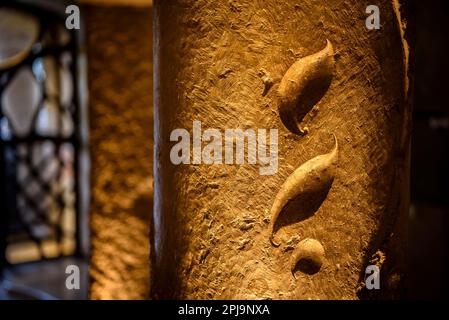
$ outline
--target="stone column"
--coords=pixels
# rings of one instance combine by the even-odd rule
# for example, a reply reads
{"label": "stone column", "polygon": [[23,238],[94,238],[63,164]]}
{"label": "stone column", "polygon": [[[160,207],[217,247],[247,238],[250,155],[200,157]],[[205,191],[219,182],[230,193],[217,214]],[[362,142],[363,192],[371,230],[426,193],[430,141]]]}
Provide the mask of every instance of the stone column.
{"label": "stone column", "polygon": [[[161,0],[154,3],[155,129],[155,210],[153,215],[152,294],[153,298],[220,299],[353,299],[379,296],[400,297],[404,272],[405,219],[408,208],[408,167],[410,114],[408,68],[408,50],[398,2],[379,0],[381,29],[369,30],[365,27],[366,3],[354,0],[327,2],[318,1],[188,0]],[[170,159],[171,148],[177,143],[170,141],[170,133],[177,128],[184,128],[192,135],[193,121],[201,121],[202,130],[216,128],[223,134],[225,129],[278,129],[278,172],[273,175],[260,175],[261,164],[173,164]],[[365,267],[371,263],[380,268],[381,290],[369,292],[364,289]]]}

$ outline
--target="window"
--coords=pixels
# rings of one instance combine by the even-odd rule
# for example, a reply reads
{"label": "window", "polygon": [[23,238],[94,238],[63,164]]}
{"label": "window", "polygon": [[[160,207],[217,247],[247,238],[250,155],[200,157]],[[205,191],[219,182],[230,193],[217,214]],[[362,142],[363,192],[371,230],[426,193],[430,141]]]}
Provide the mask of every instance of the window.
{"label": "window", "polygon": [[0,238],[1,253],[0,268],[6,264],[13,264],[74,255],[84,256],[88,253],[87,222],[88,180],[87,123],[85,97],[85,83],[84,60],[79,51],[79,35],[65,28],[64,8],[16,5],[0,7],[0,198]]}

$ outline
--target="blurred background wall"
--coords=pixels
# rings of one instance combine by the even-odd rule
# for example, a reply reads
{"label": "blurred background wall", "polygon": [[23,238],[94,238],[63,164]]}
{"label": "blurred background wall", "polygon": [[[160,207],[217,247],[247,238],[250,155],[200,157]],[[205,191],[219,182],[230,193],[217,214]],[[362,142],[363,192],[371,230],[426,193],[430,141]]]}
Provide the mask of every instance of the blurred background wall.
{"label": "blurred background wall", "polygon": [[[86,29],[86,42],[88,58],[88,75],[90,104],[90,138],[92,169],[91,182],[92,191],[91,208],[91,239],[92,253],[90,273],[91,277],[91,286],[90,297],[94,299],[143,299],[149,296],[149,223],[152,210],[152,151],[153,147],[152,72],[152,10],[147,1],[138,1],[138,6],[116,5],[116,1],[93,1],[95,5],[87,4],[83,6]],[[128,1],[132,5],[136,1]]]}
{"label": "blurred background wall", "polygon": [[[133,0],[101,0],[75,1],[81,8],[81,30],[69,32],[64,26],[66,7],[73,2],[62,0],[15,0],[7,3],[18,11],[11,12],[10,7],[0,3],[0,98],[0,171],[1,175],[0,238],[0,299],[30,298],[83,299],[146,299],[149,295],[149,223],[152,210],[152,157],[153,141],[152,78],[152,14],[151,1]],[[45,233],[36,234],[35,230],[47,230],[50,225],[34,220],[25,225],[31,229],[24,233],[33,237],[28,241],[13,241],[10,232],[22,216],[35,218],[37,212],[50,217],[59,213],[59,207],[54,210],[43,205],[54,198],[61,203],[61,208],[69,207],[73,222],[69,231],[78,237],[73,250],[60,252],[58,243]],[[73,143],[75,153],[62,172],[71,179],[71,206],[66,205],[59,193],[46,190],[58,181],[47,181],[40,176],[47,176],[47,163],[27,152],[24,157],[20,151],[53,140],[55,144]],[[48,111],[48,104],[68,96],[65,91],[72,92],[77,90],[83,98],[89,96],[89,106],[78,107],[78,100],[68,107],[73,116],[69,137],[53,137],[48,131],[57,119],[61,109],[66,112],[65,102]],[[90,170],[78,170],[78,135],[86,138],[89,132]],[[80,267],[82,278],[80,290],[70,291],[65,287],[66,267],[69,263]],[[16,47],[28,29],[33,38],[20,61],[5,65],[9,52]],[[44,132],[28,130],[24,137],[10,132],[10,119],[20,124],[27,119],[33,129],[36,111],[38,124],[45,120]],[[73,65],[72,73],[74,88],[68,91],[66,77],[58,78],[57,72],[67,73],[66,66],[70,61]],[[34,206],[22,208],[15,204],[23,193]],[[36,90],[43,91],[41,103],[32,103]],[[58,61],[61,51],[65,54],[59,70],[53,60]],[[50,161],[68,162],[48,152]],[[64,39],[74,34],[79,41],[75,44]],[[87,173],[83,179],[75,179],[78,171]],[[53,251],[48,253],[48,243],[51,239]],[[27,175],[16,173],[25,167]],[[83,198],[90,199],[90,206],[84,204]],[[73,54],[67,63],[67,53]],[[87,59],[87,86],[85,87]],[[90,221],[85,224],[87,213]],[[60,223],[56,221],[56,232]]]}

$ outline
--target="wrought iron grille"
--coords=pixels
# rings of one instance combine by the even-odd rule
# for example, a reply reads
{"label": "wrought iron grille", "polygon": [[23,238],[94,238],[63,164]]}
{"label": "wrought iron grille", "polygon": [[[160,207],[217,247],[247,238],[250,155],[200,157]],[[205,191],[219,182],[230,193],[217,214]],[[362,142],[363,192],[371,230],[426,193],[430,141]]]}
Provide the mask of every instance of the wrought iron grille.
{"label": "wrought iron grille", "polygon": [[82,229],[85,218],[81,213],[85,209],[79,192],[88,187],[83,170],[83,159],[86,155],[85,113],[82,109],[83,104],[80,100],[80,77],[84,76],[80,72],[79,59],[79,38],[77,34],[66,29],[63,13],[38,6],[17,5],[0,6],[0,10],[9,10],[9,14],[18,16],[16,23],[20,23],[20,19],[34,20],[38,30],[37,36],[30,49],[20,62],[0,70],[0,200],[0,222],[1,226],[0,239],[1,252],[0,268],[4,265],[85,253],[82,249],[85,233]]}

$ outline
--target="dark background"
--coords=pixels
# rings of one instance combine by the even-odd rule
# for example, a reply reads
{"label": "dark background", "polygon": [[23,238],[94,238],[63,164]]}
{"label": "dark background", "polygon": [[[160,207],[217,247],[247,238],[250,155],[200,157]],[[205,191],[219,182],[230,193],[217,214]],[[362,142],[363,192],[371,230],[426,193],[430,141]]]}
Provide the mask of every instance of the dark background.
{"label": "dark background", "polygon": [[447,1],[441,0],[424,1],[416,0],[415,5],[415,59],[414,102],[412,142],[411,173],[411,203],[409,225],[409,269],[408,278],[409,282],[408,297],[414,299],[447,298],[447,289],[448,277],[445,271],[448,266],[448,250],[449,178],[449,110],[448,106],[449,46],[449,8]]}

